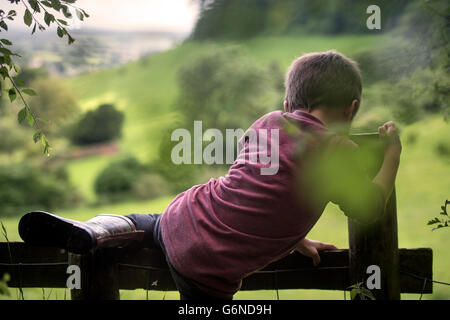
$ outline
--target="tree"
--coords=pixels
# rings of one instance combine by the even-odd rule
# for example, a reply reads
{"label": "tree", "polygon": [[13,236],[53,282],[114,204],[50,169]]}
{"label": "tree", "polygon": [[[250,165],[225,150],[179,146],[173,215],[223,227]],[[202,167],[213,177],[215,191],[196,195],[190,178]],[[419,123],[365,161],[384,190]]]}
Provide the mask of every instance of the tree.
{"label": "tree", "polygon": [[[78,19],[82,21],[84,18],[89,16],[84,10],[74,5],[76,0],[14,0],[9,0],[10,4],[21,5],[25,8],[23,19],[24,24],[31,28],[32,26],[32,35],[37,30],[44,31],[53,24],[57,25],[56,33],[61,38],[66,36],[69,45],[75,41],[67,30],[68,23],[66,19],[72,18],[71,10],[74,11]],[[35,91],[29,88],[20,88],[25,84],[17,75],[19,68],[13,61],[13,57],[20,57],[20,55],[10,50],[12,43],[10,40],[3,38],[0,41],[0,76],[5,80],[9,80],[10,86],[6,91],[11,102],[13,102],[18,96],[25,106],[18,112],[18,120],[21,124],[25,119],[29,126],[35,129],[35,133],[33,137],[34,142],[41,142],[45,154],[49,155],[50,145],[42,129],[42,124],[49,121],[37,116],[35,112],[28,104],[24,97],[24,94],[32,96],[36,95]],[[7,22],[12,21],[18,16],[16,10],[9,10],[8,13],[0,9],[0,32],[8,31],[8,26]],[[44,24],[41,21],[43,15]],[[2,88],[0,86],[0,93]]]}
{"label": "tree", "polygon": [[277,103],[281,108],[283,84],[283,75],[280,68],[273,64],[269,68],[250,59],[245,52],[235,46],[224,49],[210,51],[200,56],[191,63],[180,69],[178,79],[180,93],[175,105],[176,110],[181,113],[188,128],[192,127],[194,120],[202,120],[204,128],[215,128],[222,130],[229,128],[241,128],[245,129],[255,120],[267,112],[272,111]]}
{"label": "tree", "polygon": [[193,138],[193,125],[195,120],[201,120],[203,129],[215,128],[223,132],[227,129],[241,129],[245,130],[257,119],[266,113],[276,108],[281,109],[283,98],[283,75],[280,68],[275,62],[268,66],[254,62],[244,51],[236,47],[229,47],[209,51],[199,56],[193,61],[180,69],[178,75],[179,95],[175,103],[174,108],[181,116],[180,122],[174,123],[172,129],[164,133],[159,152],[159,158],[155,164],[158,172],[170,183],[173,192],[178,192],[192,185],[203,181],[198,181],[204,167],[196,165],[175,165],[171,158],[171,152],[178,141],[171,141],[171,134],[175,128],[184,128],[191,132]]}
{"label": "tree", "polygon": [[31,98],[31,102],[37,116],[46,119],[52,119],[51,126],[44,124],[42,125],[41,129],[47,133],[50,132],[54,132],[55,126],[53,125],[59,125],[67,121],[79,112],[79,108],[77,103],[70,91],[64,83],[56,79],[48,78],[33,80],[32,85],[39,94]]}
{"label": "tree", "polygon": [[122,112],[116,110],[114,106],[110,104],[104,104],[99,106],[96,110],[91,110],[84,114],[81,118],[74,126],[70,134],[70,138],[73,143],[81,145],[90,144],[109,141],[114,139],[120,137],[122,125],[124,120],[124,116]]}
{"label": "tree", "polygon": [[[201,12],[193,33],[193,39],[247,38],[266,33],[287,33],[300,30],[307,32],[334,34],[339,33],[364,33],[371,32],[362,21],[366,14],[366,8],[373,3],[368,0],[355,1],[351,0],[323,0],[319,1],[301,0],[197,0],[200,4]],[[380,0],[376,2],[382,9],[383,32],[396,26],[408,3],[407,0],[392,1],[388,0]]]}

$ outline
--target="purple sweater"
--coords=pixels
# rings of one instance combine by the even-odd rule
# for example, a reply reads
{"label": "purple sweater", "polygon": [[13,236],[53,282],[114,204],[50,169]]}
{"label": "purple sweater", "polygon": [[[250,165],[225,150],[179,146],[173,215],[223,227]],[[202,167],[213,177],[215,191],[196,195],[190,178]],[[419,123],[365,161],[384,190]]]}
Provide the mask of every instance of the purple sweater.
{"label": "purple sweater", "polygon": [[[296,140],[283,129],[287,123],[294,123],[300,130],[300,135],[308,129],[318,133],[328,132],[321,121],[308,113],[297,110],[292,113],[272,112],[263,116],[250,127],[257,131],[261,129],[279,129],[279,171],[273,175],[262,175],[260,168],[270,166],[266,164],[235,161],[226,176],[211,180],[204,184],[195,186],[180,194],[172,201],[163,214],[161,224],[163,240],[170,261],[177,271],[197,284],[199,288],[212,295],[223,297],[230,297],[239,290],[243,278],[290,253],[297,243],[306,236],[317,221],[330,199],[319,197],[313,207],[310,202],[294,184],[298,161],[294,161],[294,151],[296,147]],[[249,143],[245,143],[238,158],[250,153]]]}

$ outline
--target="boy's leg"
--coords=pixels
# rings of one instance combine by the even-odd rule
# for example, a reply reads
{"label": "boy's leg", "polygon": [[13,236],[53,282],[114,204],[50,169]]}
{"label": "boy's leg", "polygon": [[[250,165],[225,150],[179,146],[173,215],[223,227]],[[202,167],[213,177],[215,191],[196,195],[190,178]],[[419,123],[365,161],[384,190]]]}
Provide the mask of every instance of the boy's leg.
{"label": "boy's leg", "polygon": [[144,236],[143,241],[138,246],[149,248],[161,248],[161,240],[159,236],[160,230],[160,222],[161,214],[131,214],[125,216],[132,221],[138,231],[144,231]]}
{"label": "boy's leg", "polygon": [[223,298],[218,297],[210,295],[206,293],[200,289],[194,284],[192,280],[186,278],[177,272],[171,264],[167,260],[170,272],[180,294],[180,300],[208,301],[228,301],[233,299],[233,297]]}
{"label": "boy's leg", "polygon": [[131,220],[123,216],[108,214],[103,214],[96,216],[85,222],[78,221],[61,217],[44,211],[32,211],[21,217],[18,227],[21,238],[28,244],[42,246],[51,246],[63,248],[71,252],[79,254],[84,254],[93,249],[101,248],[126,246],[137,242],[141,242],[144,236],[144,232],[136,230],[135,226]]}
{"label": "boy's leg", "polygon": [[137,230],[143,230],[145,233],[143,243],[144,247],[155,247],[161,249],[166,258],[166,261],[173,279],[180,294],[180,300],[202,300],[206,301],[223,300],[232,300],[232,297],[226,299],[209,295],[201,290],[194,284],[192,280],[186,278],[177,271],[175,269],[170,262],[162,239],[160,224],[161,214],[133,214],[125,216],[128,218],[135,224]]}

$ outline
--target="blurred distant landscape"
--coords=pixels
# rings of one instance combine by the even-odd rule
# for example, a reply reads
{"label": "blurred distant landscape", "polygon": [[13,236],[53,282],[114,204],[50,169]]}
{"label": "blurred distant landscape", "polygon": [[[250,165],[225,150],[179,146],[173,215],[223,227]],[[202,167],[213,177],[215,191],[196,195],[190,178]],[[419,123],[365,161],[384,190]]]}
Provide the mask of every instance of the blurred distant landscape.
{"label": "blurred distant landscape", "polygon": [[155,31],[123,31],[95,29],[81,29],[73,31],[73,35],[77,40],[73,45],[69,46],[52,32],[43,33],[33,37],[28,30],[16,31],[9,32],[9,38],[15,45],[18,51],[24,53],[21,63],[31,68],[45,68],[52,76],[72,76],[82,73],[115,66],[136,60],[171,48],[182,41],[187,36],[182,33]]}

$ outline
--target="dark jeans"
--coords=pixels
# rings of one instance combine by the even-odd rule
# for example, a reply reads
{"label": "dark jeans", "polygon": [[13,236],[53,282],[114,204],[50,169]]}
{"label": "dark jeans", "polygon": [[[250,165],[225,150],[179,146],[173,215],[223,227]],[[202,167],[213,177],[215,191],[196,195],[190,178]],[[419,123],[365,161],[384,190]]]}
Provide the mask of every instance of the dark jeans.
{"label": "dark jeans", "polygon": [[193,281],[183,276],[173,267],[168,258],[167,253],[162,238],[160,223],[161,214],[132,214],[127,216],[135,225],[137,230],[141,230],[145,231],[143,243],[145,247],[151,248],[155,247],[161,249],[165,256],[170,272],[178,290],[180,291],[180,300],[209,300],[207,301],[216,300],[230,300],[233,298],[227,299],[219,298],[208,294],[198,288]]}

